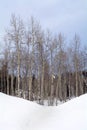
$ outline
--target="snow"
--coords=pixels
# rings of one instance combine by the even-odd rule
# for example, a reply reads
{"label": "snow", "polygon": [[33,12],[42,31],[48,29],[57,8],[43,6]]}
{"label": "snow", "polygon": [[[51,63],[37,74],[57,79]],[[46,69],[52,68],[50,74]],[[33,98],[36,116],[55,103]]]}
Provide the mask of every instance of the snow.
{"label": "snow", "polygon": [[81,96],[77,98],[71,100],[66,103],[62,104],[63,105],[56,106],[50,107],[52,106],[46,107],[48,106],[42,106],[35,103],[18,98],[10,96],[0,93],[0,130],[87,130],[87,94]]}

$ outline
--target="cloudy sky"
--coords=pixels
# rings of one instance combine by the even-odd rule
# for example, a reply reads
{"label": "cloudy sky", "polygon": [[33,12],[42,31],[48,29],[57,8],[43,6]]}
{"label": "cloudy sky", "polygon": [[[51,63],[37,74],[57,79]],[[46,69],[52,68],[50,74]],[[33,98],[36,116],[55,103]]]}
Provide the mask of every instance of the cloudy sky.
{"label": "cloudy sky", "polygon": [[9,25],[10,20],[12,12],[13,13],[17,14],[15,15],[19,15],[26,21],[31,17],[29,16],[34,16],[40,23],[44,29],[48,29],[48,28],[55,33],[57,33],[62,32],[65,36],[70,38],[74,36],[75,32],[76,33],[80,36],[82,43],[85,44],[87,43],[87,0],[43,0],[45,1],[39,0],[0,0],[0,45],[3,37],[5,28],[7,28]]}

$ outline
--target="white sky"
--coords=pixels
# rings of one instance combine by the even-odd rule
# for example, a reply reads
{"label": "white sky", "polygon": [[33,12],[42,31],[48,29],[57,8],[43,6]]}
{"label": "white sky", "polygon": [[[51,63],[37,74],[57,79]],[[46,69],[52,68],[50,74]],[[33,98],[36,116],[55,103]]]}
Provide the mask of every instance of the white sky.
{"label": "white sky", "polygon": [[17,14],[15,15],[20,15],[23,19],[23,20],[27,21],[31,16],[34,16],[40,23],[44,29],[49,28],[52,32],[57,33],[61,32],[62,33],[67,37],[71,38],[72,37],[73,37],[75,33],[76,33],[80,36],[83,43],[84,44],[86,44],[87,38],[87,4],[87,0],[43,0],[45,1],[37,0],[0,0],[0,45],[1,43],[2,37],[5,31],[5,27],[6,29],[9,25],[10,20],[12,12],[13,13]]}

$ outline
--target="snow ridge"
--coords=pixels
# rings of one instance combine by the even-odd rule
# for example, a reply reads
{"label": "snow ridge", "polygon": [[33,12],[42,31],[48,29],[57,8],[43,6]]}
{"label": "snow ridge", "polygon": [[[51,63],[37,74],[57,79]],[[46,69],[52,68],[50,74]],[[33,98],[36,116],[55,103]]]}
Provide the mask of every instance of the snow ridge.
{"label": "snow ridge", "polygon": [[59,130],[87,130],[87,94],[85,94],[77,98],[71,100],[66,103],[63,104],[58,106],[49,106],[51,107],[46,106],[42,106],[37,104],[30,101],[29,101],[15,97],[10,96],[0,93],[0,130]]}

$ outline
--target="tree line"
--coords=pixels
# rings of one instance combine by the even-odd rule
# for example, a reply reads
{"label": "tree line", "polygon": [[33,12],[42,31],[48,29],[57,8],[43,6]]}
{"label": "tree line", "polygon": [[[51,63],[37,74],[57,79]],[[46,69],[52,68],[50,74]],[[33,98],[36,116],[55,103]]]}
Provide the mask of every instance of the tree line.
{"label": "tree line", "polygon": [[56,105],[58,104],[58,100],[65,101],[70,98],[74,96],[78,96],[82,94],[87,92],[87,46],[83,47],[80,38],[76,33],[72,40],[73,41],[68,42],[62,33],[57,34],[59,35],[54,35],[48,30],[46,31],[42,30],[42,28],[40,24],[32,17],[31,18],[26,25],[24,22],[20,17],[16,17],[15,15],[12,15],[9,28],[6,31],[6,33],[4,37],[4,42],[5,46],[3,49],[2,55],[0,57],[0,91],[8,94],[20,97],[31,100],[37,100],[38,103],[43,104],[46,99],[48,101],[48,105],[53,105],[55,99],[56,101]]}

